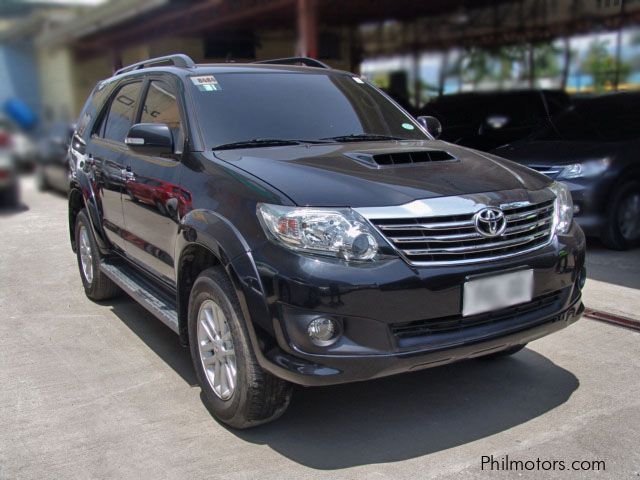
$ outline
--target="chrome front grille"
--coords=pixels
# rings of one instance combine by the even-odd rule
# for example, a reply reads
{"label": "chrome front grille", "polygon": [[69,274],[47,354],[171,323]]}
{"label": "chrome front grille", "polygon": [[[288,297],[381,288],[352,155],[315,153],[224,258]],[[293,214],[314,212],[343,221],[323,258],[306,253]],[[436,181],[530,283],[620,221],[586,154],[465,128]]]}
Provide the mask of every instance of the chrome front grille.
{"label": "chrome front grille", "polygon": [[475,225],[474,218],[475,212],[461,215],[435,216],[416,218],[368,218],[409,263],[420,265],[433,265],[480,262],[513,256],[534,250],[548,244],[552,236],[554,200],[549,199],[537,203],[521,202],[500,205],[507,221],[506,228],[501,235],[494,237],[487,237],[480,234]]}

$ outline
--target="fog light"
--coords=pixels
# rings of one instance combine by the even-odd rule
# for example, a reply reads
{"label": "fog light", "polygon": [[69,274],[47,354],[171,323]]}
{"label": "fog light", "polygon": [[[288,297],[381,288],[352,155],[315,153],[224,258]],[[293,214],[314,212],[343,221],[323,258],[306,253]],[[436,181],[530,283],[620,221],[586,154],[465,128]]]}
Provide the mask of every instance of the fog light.
{"label": "fog light", "polygon": [[326,317],[317,317],[309,323],[307,331],[310,338],[313,343],[319,346],[327,346],[333,343],[337,338],[338,328],[334,320]]}

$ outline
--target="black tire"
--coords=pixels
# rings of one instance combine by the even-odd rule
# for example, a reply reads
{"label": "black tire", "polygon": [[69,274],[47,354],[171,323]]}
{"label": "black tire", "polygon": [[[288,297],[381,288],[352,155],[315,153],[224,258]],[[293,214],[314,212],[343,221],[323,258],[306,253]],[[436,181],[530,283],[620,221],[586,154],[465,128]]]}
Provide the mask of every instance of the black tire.
{"label": "black tire", "polygon": [[631,180],[620,185],[614,188],[614,192],[607,212],[607,222],[602,235],[601,239],[605,246],[611,249],[618,250],[627,250],[635,247],[640,246],[640,235],[636,235],[635,238],[627,238],[623,235],[619,219],[622,214],[625,207],[625,202],[631,195],[640,195],[640,181],[636,180]]}
{"label": "black tire", "polygon": [[46,175],[42,166],[36,166],[35,173],[36,185],[38,190],[42,192],[49,190],[50,186],[46,177]]}
{"label": "black tire", "polygon": [[[100,255],[93,233],[88,216],[84,208],[78,215],[76,220],[75,227],[76,254],[81,278],[85,292],[88,298],[96,301],[109,299],[117,297],[121,292],[120,288],[99,269]],[[93,271],[92,280],[88,280],[83,270],[81,258],[81,248],[80,235],[83,228],[87,231],[91,252]]]}
{"label": "black tire", "polygon": [[20,199],[20,188],[17,182],[5,190],[0,192],[0,207],[5,207],[14,208],[18,206]]}
{"label": "black tire", "polygon": [[501,358],[514,355],[520,351],[525,348],[526,344],[514,346],[504,350],[497,352],[481,357],[481,359],[489,360]]}
{"label": "black tire", "polygon": [[[274,420],[282,415],[289,405],[293,385],[264,371],[258,364],[254,354],[242,311],[233,287],[222,267],[213,267],[202,272],[195,282],[190,295],[188,310],[188,324],[190,349],[195,370],[202,389],[203,401],[211,413],[220,421],[232,427],[240,429],[248,428]],[[205,373],[200,357],[197,332],[200,308],[205,300],[212,300],[221,308],[226,318],[234,347],[237,373],[235,389],[229,399],[224,400],[215,393]]]}

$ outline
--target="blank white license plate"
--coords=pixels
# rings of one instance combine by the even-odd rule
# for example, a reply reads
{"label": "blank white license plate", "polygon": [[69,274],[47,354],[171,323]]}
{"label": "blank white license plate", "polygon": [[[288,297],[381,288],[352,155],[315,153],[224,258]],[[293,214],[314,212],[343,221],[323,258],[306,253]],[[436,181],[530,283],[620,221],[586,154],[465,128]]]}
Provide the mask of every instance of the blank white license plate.
{"label": "blank white license plate", "polygon": [[533,270],[525,270],[471,280],[464,284],[463,297],[463,305],[462,316],[468,316],[495,310],[531,301],[533,292]]}

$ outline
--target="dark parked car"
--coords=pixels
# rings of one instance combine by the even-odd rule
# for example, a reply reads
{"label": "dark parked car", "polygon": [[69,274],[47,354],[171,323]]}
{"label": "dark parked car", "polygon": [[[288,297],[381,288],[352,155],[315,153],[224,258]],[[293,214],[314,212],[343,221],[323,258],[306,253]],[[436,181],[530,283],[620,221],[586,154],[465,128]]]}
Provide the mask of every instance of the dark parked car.
{"label": "dark parked car", "polygon": [[64,192],[68,191],[70,183],[70,167],[68,161],[67,151],[74,131],[74,127],[67,123],[60,123],[54,125],[43,137],[38,143],[35,165],[35,171],[37,186],[42,191],[52,188]]}
{"label": "dark parked car", "polygon": [[640,245],[640,163],[637,152],[640,147],[640,93],[614,93],[580,101],[577,105],[554,117],[552,122],[526,139],[496,149],[493,153],[526,165],[568,185],[572,194],[576,219],[587,235],[600,237],[609,248],[624,250]]}
{"label": "dark parked car", "polygon": [[0,208],[7,207],[13,207],[17,205],[19,201],[19,184],[17,174],[16,160],[13,145],[11,132],[5,130],[0,124]]}
{"label": "dark parked car", "polygon": [[[436,140],[378,89],[353,74],[333,70],[312,59],[284,59],[258,64],[196,65],[182,54],[131,65],[97,85],[83,108],[70,150],[75,174],[69,197],[70,233],[86,295],[104,301],[124,290],[178,334],[190,351],[206,405],[222,422],[240,429],[278,418],[290,403],[291,385],[318,386],[365,380],[481,356],[492,357],[516,353],[528,342],[570,325],[582,315],[581,291],[585,278],[585,240],[572,218],[571,196],[565,186],[515,163]],[[311,66],[288,65],[299,61]]]}
{"label": "dark parked car", "polygon": [[551,116],[566,109],[571,103],[569,96],[563,91],[555,90],[523,90],[517,91],[476,92],[444,95],[431,101],[421,109],[420,115],[433,116],[439,119],[443,126],[442,139],[450,142],[484,151],[488,151],[506,143],[526,137],[545,124]]}

